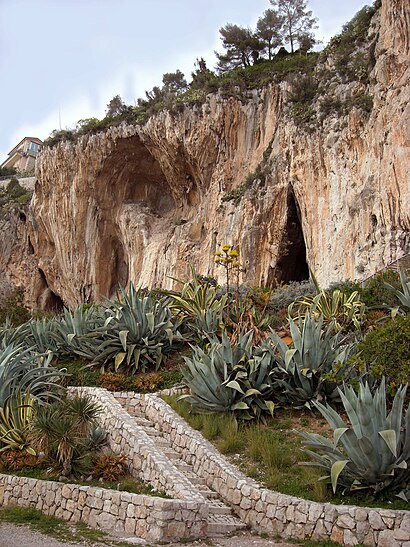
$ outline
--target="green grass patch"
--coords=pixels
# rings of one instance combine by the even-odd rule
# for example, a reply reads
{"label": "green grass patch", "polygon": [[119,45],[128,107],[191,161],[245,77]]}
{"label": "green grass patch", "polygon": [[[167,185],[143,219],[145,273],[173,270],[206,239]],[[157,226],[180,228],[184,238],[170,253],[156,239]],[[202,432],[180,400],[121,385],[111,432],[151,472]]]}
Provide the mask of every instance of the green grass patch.
{"label": "green grass patch", "polygon": [[222,453],[246,475],[258,481],[262,486],[285,494],[315,501],[394,509],[409,510],[409,505],[395,496],[375,499],[370,494],[348,494],[338,493],[335,497],[327,484],[318,480],[322,473],[317,469],[299,464],[309,459],[301,449],[301,439],[296,430],[314,431],[326,435],[328,430],[327,424],[321,416],[314,413],[292,409],[279,411],[275,417],[262,424],[254,422],[238,423],[232,415],[224,414],[195,414],[188,403],[175,397],[164,397],[165,401],[194,428],[198,430],[215,445],[218,450]]}

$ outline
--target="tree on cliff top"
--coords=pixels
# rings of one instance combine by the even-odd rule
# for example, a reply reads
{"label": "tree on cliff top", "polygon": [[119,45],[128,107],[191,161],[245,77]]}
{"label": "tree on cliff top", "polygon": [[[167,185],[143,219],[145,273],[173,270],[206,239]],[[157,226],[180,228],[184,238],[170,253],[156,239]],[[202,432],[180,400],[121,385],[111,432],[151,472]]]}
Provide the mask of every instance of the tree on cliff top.
{"label": "tree on cliff top", "polygon": [[223,44],[223,46],[226,50],[226,54],[215,53],[218,59],[218,63],[217,67],[219,72],[225,72],[239,67],[244,68],[250,67],[257,57],[258,59],[259,52],[264,48],[260,41],[249,28],[245,28],[234,24],[228,23],[219,30]]}
{"label": "tree on cliff top", "polygon": [[164,73],[162,81],[164,85],[164,91],[169,92],[176,93],[184,91],[188,88],[188,85],[184,75],[178,68],[174,73]]}
{"label": "tree on cliff top", "polygon": [[282,17],[274,10],[268,8],[258,20],[255,35],[260,41],[268,55],[268,60],[272,60],[273,56],[273,52],[283,41],[281,33],[281,29],[283,22]]}
{"label": "tree on cliff top", "polygon": [[285,43],[289,43],[293,54],[295,47],[295,42],[305,45],[308,39],[312,40],[312,36],[311,31],[316,27],[317,19],[312,16],[312,12],[307,9],[307,0],[270,0],[271,5],[276,9],[278,14],[282,19],[282,31]]}
{"label": "tree on cliff top", "polygon": [[122,114],[127,110],[127,106],[119,95],[115,95],[110,101],[107,105],[106,117],[111,117],[113,118],[118,116]]}

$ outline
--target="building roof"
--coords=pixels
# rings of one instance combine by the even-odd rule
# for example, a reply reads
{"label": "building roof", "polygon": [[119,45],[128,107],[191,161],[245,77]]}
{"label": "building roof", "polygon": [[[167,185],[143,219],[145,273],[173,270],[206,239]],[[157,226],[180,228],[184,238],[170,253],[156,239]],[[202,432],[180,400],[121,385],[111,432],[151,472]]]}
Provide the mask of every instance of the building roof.
{"label": "building roof", "polygon": [[36,137],[24,137],[8,154],[9,156],[13,154],[22,144],[24,142],[27,140],[28,140],[37,144],[42,145],[43,145],[43,141]]}

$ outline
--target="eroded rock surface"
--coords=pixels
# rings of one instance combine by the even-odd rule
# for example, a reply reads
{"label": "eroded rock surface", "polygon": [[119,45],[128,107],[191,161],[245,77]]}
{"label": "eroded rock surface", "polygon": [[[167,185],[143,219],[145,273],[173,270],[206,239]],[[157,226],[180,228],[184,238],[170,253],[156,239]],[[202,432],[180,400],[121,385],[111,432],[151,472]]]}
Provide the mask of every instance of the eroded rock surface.
{"label": "eroded rock surface", "polygon": [[[139,286],[172,287],[174,278],[187,279],[191,262],[200,274],[211,275],[223,283],[223,274],[214,263],[214,254],[220,244],[229,243],[239,247],[247,271],[242,280],[254,284],[270,285],[276,280],[306,279],[309,265],[323,286],[340,279],[364,278],[409,252],[410,206],[410,110],[409,62],[410,9],[407,0],[385,0],[371,30],[378,35],[375,51],[376,61],[368,88],[356,81],[353,93],[367,92],[373,96],[373,108],[369,116],[354,107],[344,116],[330,115],[321,126],[302,127],[293,121],[286,103],[288,88],[283,84],[249,92],[245,98],[224,98],[220,94],[210,95],[203,106],[188,108],[177,114],[162,111],[143,126],[114,126],[105,132],[80,139],[77,143],[63,142],[41,154],[36,188],[21,245],[2,264],[16,284],[26,287],[27,300],[32,306],[57,307],[63,303],[70,306],[112,295],[116,287],[132,281]],[[261,164],[264,175],[257,177],[239,200],[224,201],[229,190],[238,189]],[[332,93],[342,96],[346,89],[337,85]]]}

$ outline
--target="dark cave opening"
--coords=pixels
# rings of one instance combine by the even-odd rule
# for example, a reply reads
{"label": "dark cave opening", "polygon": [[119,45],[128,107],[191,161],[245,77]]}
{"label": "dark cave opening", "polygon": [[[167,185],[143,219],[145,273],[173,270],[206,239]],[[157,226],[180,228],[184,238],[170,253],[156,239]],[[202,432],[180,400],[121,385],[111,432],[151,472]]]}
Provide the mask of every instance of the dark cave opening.
{"label": "dark cave opening", "polygon": [[306,249],[303,232],[301,224],[299,207],[292,191],[287,194],[287,217],[279,247],[278,260],[275,268],[273,268],[269,274],[268,282],[270,286],[281,283],[288,283],[292,281],[300,281],[309,279],[309,270],[306,258]]}
{"label": "dark cave opening", "polygon": [[43,270],[39,268],[38,270],[40,278],[40,286],[39,307],[44,311],[55,313],[59,313],[63,311],[64,307],[64,303],[60,296],[56,294],[49,288],[47,280],[45,274]]}

